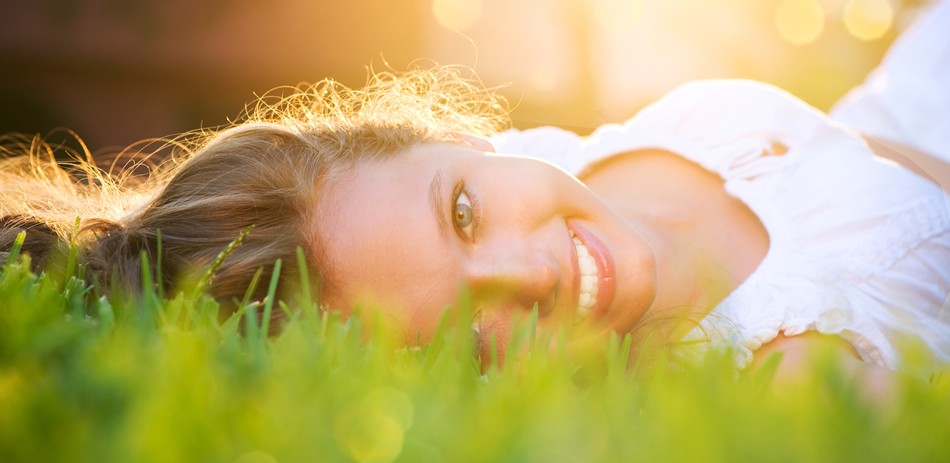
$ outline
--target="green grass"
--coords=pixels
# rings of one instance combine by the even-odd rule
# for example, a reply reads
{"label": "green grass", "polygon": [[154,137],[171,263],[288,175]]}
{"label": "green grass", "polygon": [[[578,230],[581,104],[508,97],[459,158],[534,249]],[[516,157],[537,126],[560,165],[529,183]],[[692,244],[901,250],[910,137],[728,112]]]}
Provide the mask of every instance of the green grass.
{"label": "green grass", "polygon": [[950,457],[950,387],[946,378],[902,381],[892,399],[875,403],[862,399],[857,386],[841,376],[833,363],[818,361],[800,388],[774,393],[768,374],[736,374],[726,356],[714,355],[698,366],[658,370],[643,378],[626,368],[624,343],[614,336],[578,347],[567,341],[555,350],[540,349],[541,340],[525,339],[527,353],[483,373],[472,354],[470,334],[464,323],[446,322],[433,344],[420,348],[403,348],[383,330],[371,330],[308,306],[298,310],[280,334],[271,338],[250,310],[219,323],[217,303],[200,294],[161,295],[151,290],[141,297],[102,296],[75,278],[83,268],[70,268],[65,275],[34,275],[23,258],[9,262],[0,275],[0,462],[102,461],[225,462],[361,461],[365,462],[556,461],[948,461]]}

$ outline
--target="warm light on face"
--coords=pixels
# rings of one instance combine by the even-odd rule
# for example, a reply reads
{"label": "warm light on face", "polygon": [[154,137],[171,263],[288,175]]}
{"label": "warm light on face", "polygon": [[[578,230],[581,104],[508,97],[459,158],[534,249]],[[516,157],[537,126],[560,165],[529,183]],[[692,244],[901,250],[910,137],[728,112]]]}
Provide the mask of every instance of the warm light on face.
{"label": "warm light on face", "polygon": [[[361,163],[322,192],[316,216],[321,218],[320,241],[328,244],[324,256],[334,274],[332,288],[324,288],[321,302],[349,316],[366,307],[413,345],[430,342],[447,311],[456,311],[463,286],[478,316],[477,327],[486,342],[492,334],[504,340],[510,330],[537,306],[539,326],[549,329],[574,326],[580,320],[590,320],[598,330],[631,331],[656,298],[657,274],[653,248],[601,198],[572,175],[538,159],[490,153],[453,143],[429,143],[416,146],[389,160]],[[473,220],[457,221],[454,213],[458,204],[471,205]]]}
{"label": "warm light on face", "polygon": [[436,20],[442,27],[452,30],[465,30],[470,28],[476,24],[480,17],[482,9],[482,0],[433,0],[432,10]]}
{"label": "warm light on face", "polygon": [[848,31],[856,38],[868,41],[877,39],[883,36],[892,26],[894,13],[892,6],[888,0],[849,0],[844,8],[843,21]]}
{"label": "warm light on face", "polygon": [[781,37],[788,42],[795,45],[803,45],[813,42],[821,33],[824,27],[825,14],[820,4],[814,0],[783,0],[776,9],[775,20],[776,27]]}

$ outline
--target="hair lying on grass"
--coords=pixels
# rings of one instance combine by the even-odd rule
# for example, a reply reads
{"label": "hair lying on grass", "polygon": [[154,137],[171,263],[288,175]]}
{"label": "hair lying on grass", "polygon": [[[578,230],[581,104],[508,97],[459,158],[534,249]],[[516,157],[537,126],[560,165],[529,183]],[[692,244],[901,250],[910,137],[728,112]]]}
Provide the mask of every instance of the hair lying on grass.
{"label": "hair lying on grass", "polygon": [[[331,276],[321,264],[321,249],[332,244],[318,240],[320,218],[313,215],[322,185],[358,162],[384,159],[419,143],[452,140],[454,131],[486,136],[507,126],[507,108],[502,98],[456,68],[439,67],[396,73],[371,73],[364,89],[351,89],[328,79],[310,86],[277,89],[258,99],[238,122],[215,130],[199,130],[172,139],[146,142],[126,149],[117,158],[134,159],[122,167],[99,168],[78,136],[79,150],[56,146],[37,137],[9,133],[0,139],[0,260],[8,255],[17,233],[27,231],[23,251],[29,254],[36,269],[51,263],[58,250],[75,245],[89,280],[108,285],[118,284],[132,291],[141,287],[141,256],[156,265],[159,233],[161,237],[161,284],[167,292],[193,271],[205,267],[244,230],[253,225],[252,233],[218,267],[207,290],[226,307],[243,298],[257,270],[263,268],[265,281],[277,259],[294,263],[298,246],[303,249],[314,285],[329,285]],[[283,265],[277,296],[288,295],[300,281],[296,265]],[[251,293],[252,300],[262,300],[267,293],[266,283]],[[173,152],[158,165],[149,164],[157,152]],[[134,173],[146,169],[146,177]]]}

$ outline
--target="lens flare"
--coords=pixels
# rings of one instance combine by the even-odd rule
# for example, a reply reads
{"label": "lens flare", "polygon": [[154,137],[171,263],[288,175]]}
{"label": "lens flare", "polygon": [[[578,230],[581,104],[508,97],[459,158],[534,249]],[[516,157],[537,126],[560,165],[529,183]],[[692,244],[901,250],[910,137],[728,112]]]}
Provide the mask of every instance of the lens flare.
{"label": "lens flare", "polygon": [[843,18],[844,23],[849,33],[858,39],[868,41],[875,40],[883,36],[893,24],[894,14],[893,8],[888,0],[849,0],[844,9]]}
{"label": "lens flare", "polygon": [[482,0],[433,0],[432,10],[436,20],[443,27],[450,30],[465,30],[470,28],[476,24],[481,16],[482,8]]}
{"label": "lens flare", "polygon": [[795,45],[804,45],[812,42],[820,35],[824,28],[825,14],[820,4],[814,0],[784,0],[778,7],[775,14],[775,25],[781,37],[786,41]]}

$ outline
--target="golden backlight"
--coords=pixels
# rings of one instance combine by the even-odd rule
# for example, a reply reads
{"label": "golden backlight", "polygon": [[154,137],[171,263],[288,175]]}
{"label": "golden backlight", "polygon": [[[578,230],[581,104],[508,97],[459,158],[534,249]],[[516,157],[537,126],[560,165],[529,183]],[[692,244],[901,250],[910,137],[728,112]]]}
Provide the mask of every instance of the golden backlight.
{"label": "golden backlight", "polygon": [[470,66],[487,85],[498,88],[512,102],[514,126],[557,125],[583,133],[603,123],[621,121],[685,81],[710,78],[750,78],[778,85],[821,109],[827,109],[875,67],[891,42],[932,0],[297,0],[192,2],[185,0],[142,0],[130,2],[72,1],[12,2],[0,15],[0,118],[0,132],[44,133],[61,126],[75,130],[95,150],[225,122],[236,117],[245,103],[275,87],[332,78],[354,88],[364,84],[368,66],[378,70],[442,64]]}
{"label": "golden backlight", "polygon": [[775,26],[781,38],[792,44],[801,45],[813,42],[821,33],[824,28],[825,12],[817,0],[783,0],[775,10]]}
{"label": "golden backlight", "polygon": [[854,36],[862,40],[874,40],[880,38],[891,28],[894,19],[892,3],[887,0],[849,0],[844,8],[843,21],[849,32]]}
{"label": "golden backlight", "polygon": [[779,85],[822,109],[829,109],[847,90],[859,83],[876,64],[899,30],[896,24],[907,25],[927,0],[429,0],[436,27],[429,32],[426,55],[442,63],[459,63],[471,66],[488,84],[511,83],[504,91],[518,108],[513,114],[516,126],[526,127],[542,124],[562,125],[582,133],[604,122],[622,120],[683,82],[708,78],[750,78]]}
{"label": "golden backlight", "polygon": [[433,0],[432,9],[435,18],[439,25],[447,29],[454,30],[465,30],[470,28],[479,20],[482,6],[482,0]]}

